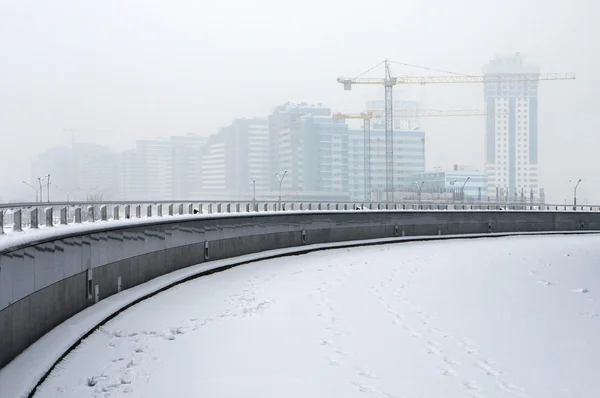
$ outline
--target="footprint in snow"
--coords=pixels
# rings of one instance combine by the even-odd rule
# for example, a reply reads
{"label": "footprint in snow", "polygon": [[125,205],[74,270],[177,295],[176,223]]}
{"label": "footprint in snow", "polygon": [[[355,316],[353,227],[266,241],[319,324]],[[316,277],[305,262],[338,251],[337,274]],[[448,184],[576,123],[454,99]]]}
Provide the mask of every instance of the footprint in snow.
{"label": "footprint in snow", "polygon": [[573,292],[580,293],[587,293],[590,291],[586,288],[581,288],[573,290]]}

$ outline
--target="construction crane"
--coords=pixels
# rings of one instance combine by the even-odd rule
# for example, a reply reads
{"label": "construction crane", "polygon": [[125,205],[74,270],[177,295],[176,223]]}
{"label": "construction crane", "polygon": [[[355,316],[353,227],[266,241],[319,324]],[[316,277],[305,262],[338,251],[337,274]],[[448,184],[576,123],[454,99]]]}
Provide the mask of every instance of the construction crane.
{"label": "construction crane", "polygon": [[418,84],[422,85],[436,83],[491,83],[530,82],[542,80],[570,80],[575,79],[575,75],[568,73],[534,74],[497,74],[482,76],[459,75],[447,76],[423,76],[419,77],[409,76],[393,77],[389,65],[390,61],[384,60],[385,72],[384,78],[367,78],[359,77],[353,78],[341,77],[336,80],[343,85],[345,90],[351,90],[353,84],[358,84],[383,85],[385,89],[384,113],[385,121],[386,177],[386,198],[388,202],[393,201],[394,186],[393,173],[393,86],[400,84]]}
{"label": "construction crane", "polygon": [[[371,119],[376,118],[381,118],[379,114],[374,114],[374,109],[359,113],[336,113],[332,115],[332,119],[359,119],[363,120],[364,141],[364,179],[365,201],[370,201],[371,181],[371,161],[370,157],[371,141],[370,133],[371,127]],[[485,115],[485,111],[481,110],[448,110],[426,109],[402,109],[394,111],[394,117],[429,117],[452,116],[480,116]]]}

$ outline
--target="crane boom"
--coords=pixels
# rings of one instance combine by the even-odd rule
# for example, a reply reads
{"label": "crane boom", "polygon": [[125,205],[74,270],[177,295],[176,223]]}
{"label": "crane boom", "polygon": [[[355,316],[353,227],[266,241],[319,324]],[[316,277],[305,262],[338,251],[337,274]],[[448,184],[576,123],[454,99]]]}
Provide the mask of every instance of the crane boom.
{"label": "crane boom", "polygon": [[344,85],[344,89],[350,90],[352,84],[374,84],[383,85],[416,84],[451,83],[474,83],[521,82],[545,80],[575,80],[575,75],[571,73],[548,73],[546,74],[504,74],[480,76],[407,76],[379,78],[351,78],[341,77],[336,80],[340,83]]}
{"label": "crane boom", "polygon": [[[437,117],[460,116],[483,116],[487,113],[483,110],[475,109],[453,110],[429,109],[397,109],[393,111],[394,117],[413,117],[417,118],[426,117]],[[337,113],[332,115],[332,119],[359,119],[368,120],[382,117],[382,115],[376,113],[376,109],[359,113]]]}

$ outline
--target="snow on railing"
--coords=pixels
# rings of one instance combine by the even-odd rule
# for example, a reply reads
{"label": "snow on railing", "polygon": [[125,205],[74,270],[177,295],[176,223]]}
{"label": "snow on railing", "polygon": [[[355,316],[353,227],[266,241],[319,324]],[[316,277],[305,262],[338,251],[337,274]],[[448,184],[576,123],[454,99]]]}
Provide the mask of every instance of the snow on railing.
{"label": "snow on railing", "polygon": [[0,235],[28,230],[88,222],[128,220],[179,215],[210,214],[294,211],[403,210],[500,210],[535,211],[600,211],[600,206],[594,205],[575,206],[517,202],[513,203],[479,202],[464,203],[460,202],[445,203],[417,202],[388,203],[372,202],[340,202],[256,201],[156,201],[124,202],[105,201],[101,202],[64,202],[0,204]]}

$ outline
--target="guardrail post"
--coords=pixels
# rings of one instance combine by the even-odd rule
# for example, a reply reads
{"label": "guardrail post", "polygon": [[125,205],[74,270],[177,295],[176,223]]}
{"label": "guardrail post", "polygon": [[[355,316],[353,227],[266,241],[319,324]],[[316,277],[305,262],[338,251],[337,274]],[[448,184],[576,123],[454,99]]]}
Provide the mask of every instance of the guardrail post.
{"label": "guardrail post", "polygon": [[227,213],[231,213],[231,204],[228,203],[226,206],[226,211]]}
{"label": "guardrail post", "polygon": [[294,207],[296,207],[294,205],[296,204],[292,203],[291,204],[291,209],[289,210],[294,211]]}
{"label": "guardrail post", "polygon": [[30,227],[33,229],[37,229],[38,227],[38,209],[36,208],[32,210],[30,216]]}
{"label": "guardrail post", "polygon": [[108,219],[108,210],[106,205],[102,205],[100,208],[101,218],[102,221],[107,221]]}
{"label": "guardrail post", "polygon": [[344,204],[344,210],[348,210],[348,204]]}
{"label": "guardrail post", "polygon": [[3,229],[4,223],[4,211],[2,210],[0,210],[0,235],[3,235],[4,233]]}
{"label": "guardrail post", "polygon": [[217,204],[217,213],[221,213],[222,211],[222,206],[219,202],[219,204]]}
{"label": "guardrail post", "polygon": [[66,225],[68,222],[67,218],[67,214],[68,208],[66,207],[62,207],[60,210],[60,224],[62,225]]}
{"label": "guardrail post", "polygon": [[309,203],[308,205],[308,209],[309,211],[312,210],[312,203]]}
{"label": "guardrail post", "polygon": [[148,217],[152,217],[152,205],[147,205],[146,212],[146,216]]}
{"label": "guardrail post", "polygon": [[125,208],[125,219],[130,219],[131,217],[131,207],[130,205],[126,205]]}
{"label": "guardrail post", "polygon": [[208,208],[208,213],[211,214],[213,213],[213,203],[209,203]]}
{"label": "guardrail post", "polygon": [[88,206],[88,221],[95,222],[95,210],[94,206]]}
{"label": "guardrail post", "polygon": [[77,207],[75,210],[74,215],[74,222],[78,224],[80,224],[82,221],[82,209],[81,207]]}
{"label": "guardrail post", "polygon": [[174,206],[173,204],[169,204],[168,209],[168,214],[169,216],[173,216],[174,214]]}
{"label": "guardrail post", "polygon": [[299,206],[299,210],[301,210],[302,212],[303,208],[303,203],[300,203]]}
{"label": "guardrail post", "polygon": [[141,219],[141,205],[137,205],[135,209],[135,217],[139,219],[140,217]]}
{"label": "guardrail post", "polygon": [[157,209],[157,215],[160,217],[164,216],[163,215],[163,206],[162,204],[158,204]]}
{"label": "guardrail post", "polygon": [[179,215],[183,215],[184,213],[184,204],[179,204],[178,209],[178,213]]}
{"label": "guardrail post", "polygon": [[198,210],[200,214],[203,214],[203,204],[201,203],[200,202]]}
{"label": "guardrail post", "polygon": [[53,208],[51,207],[44,209],[45,217],[45,226],[48,227],[53,227],[54,223],[53,222]]}
{"label": "guardrail post", "polygon": [[237,203],[236,206],[236,212],[239,213],[240,211],[241,206],[240,203]]}
{"label": "guardrail post", "polygon": [[113,208],[113,220],[120,220],[120,208],[118,205]]}
{"label": "guardrail post", "polygon": [[264,211],[268,211],[268,205],[266,202],[264,205]]}
{"label": "guardrail post", "polygon": [[246,212],[250,212],[250,204],[248,204],[250,203],[246,204]]}
{"label": "guardrail post", "polygon": [[13,227],[13,231],[18,232],[22,231],[22,210],[20,209],[13,213],[13,220],[14,224]]}
{"label": "guardrail post", "polygon": [[193,209],[194,211],[193,206],[193,204],[189,203],[191,204],[188,204],[188,214],[194,214]]}

